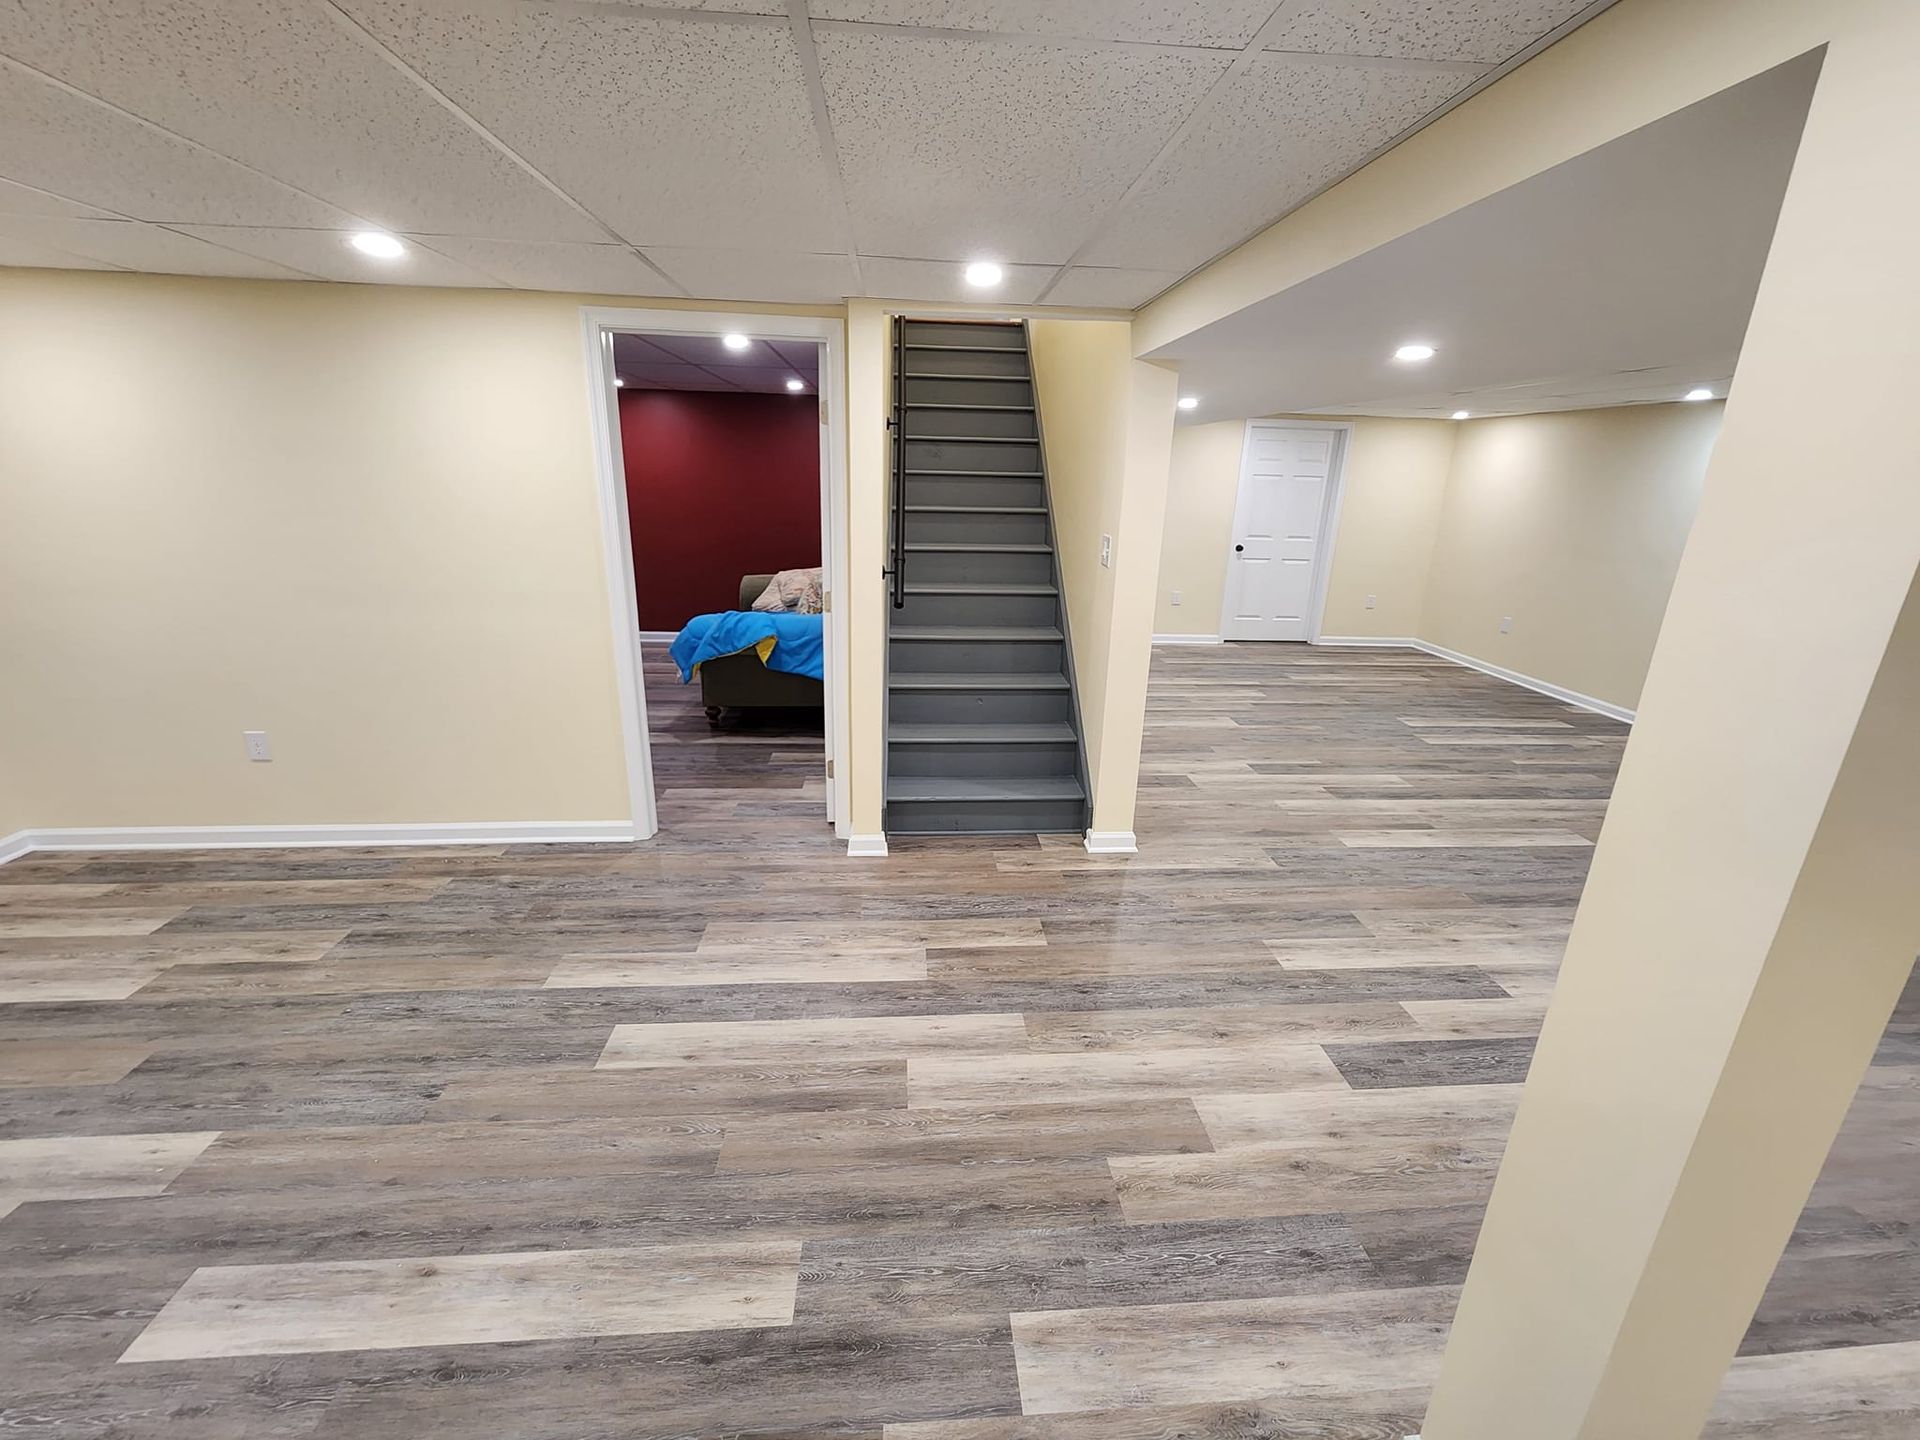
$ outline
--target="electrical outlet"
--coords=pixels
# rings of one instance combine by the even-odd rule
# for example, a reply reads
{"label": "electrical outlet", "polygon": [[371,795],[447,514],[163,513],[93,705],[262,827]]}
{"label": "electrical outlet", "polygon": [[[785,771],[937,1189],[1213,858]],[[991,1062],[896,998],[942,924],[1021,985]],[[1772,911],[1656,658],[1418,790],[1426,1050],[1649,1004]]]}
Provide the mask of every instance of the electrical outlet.
{"label": "electrical outlet", "polygon": [[1110,567],[1112,551],[1112,536],[1104,533],[1101,537],[1100,556],[1100,564],[1104,567]]}
{"label": "electrical outlet", "polygon": [[1179,607],[1182,603],[1182,591],[1175,590],[1170,593],[1170,602],[1172,606]]}
{"label": "electrical outlet", "polygon": [[246,756],[248,760],[256,762],[268,762],[273,758],[268,734],[264,731],[244,731],[243,736]]}
{"label": "electrical outlet", "polygon": [[1373,594],[1368,594],[1365,598],[1365,603],[1364,608],[1370,610],[1375,608],[1377,597]]}
{"label": "electrical outlet", "polygon": [[1509,616],[1502,617],[1499,627],[1500,634],[1505,634],[1510,633],[1513,623],[1513,617]]}

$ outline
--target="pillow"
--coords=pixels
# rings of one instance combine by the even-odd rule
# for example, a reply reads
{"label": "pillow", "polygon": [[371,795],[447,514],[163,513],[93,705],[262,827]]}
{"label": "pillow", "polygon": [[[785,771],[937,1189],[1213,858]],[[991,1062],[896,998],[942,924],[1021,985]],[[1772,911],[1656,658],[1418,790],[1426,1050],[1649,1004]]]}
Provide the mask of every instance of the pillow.
{"label": "pillow", "polygon": [[818,614],[823,610],[821,567],[778,571],[752,607],[755,611]]}

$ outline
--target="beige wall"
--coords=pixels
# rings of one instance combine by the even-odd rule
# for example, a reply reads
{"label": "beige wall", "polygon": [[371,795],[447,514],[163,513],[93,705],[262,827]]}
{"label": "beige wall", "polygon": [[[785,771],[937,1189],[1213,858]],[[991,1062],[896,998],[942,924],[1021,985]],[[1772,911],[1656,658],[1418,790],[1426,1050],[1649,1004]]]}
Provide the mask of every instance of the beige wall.
{"label": "beige wall", "polygon": [[855,837],[879,837],[883,828],[888,596],[882,569],[887,562],[891,465],[886,425],[891,402],[890,315],[884,304],[875,301],[853,300],[847,308],[848,430],[849,505],[848,509],[849,737],[853,754],[873,757],[873,763],[858,765],[849,776],[849,829]]}
{"label": "beige wall", "polygon": [[[1436,541],[1420,639],[1630,709],[1636,708],[1721,420],[1721,402],[1627,407],[1469,421],[1460,425]],[[1499,632],[1506,616],[1513,620],[1510,633]]]}
{"label": "beige wall", "polygon": [[[21,805],[0,801],[0,820],[12,828],[628,820],[629,808],[588,415],[578,296],[0,270],[0,684],[9,699],[8,764],[30,779]],[[244,760],[241,731],[270,731],[272,764]]]}
{"label": "beige wall", "polygon": [[[1093,794],[1092,831],[1131,831],[1150,649],[1154,576],[1158,570],[1176,389],[1173,372],[1132,359],[1131,328],[1126,322],[1035,320],[1030,323],[1032,362],[1044,429],[1046,460],[1079,701]],[[1101,535],[1113,537],[1112,564],[1100,565]]]}
{"label": "beige wall", "polygon": [[[1328,637],[1414,638],[1630,709],[1636,705],[1724,407],[1718,402],[1604,409],[1461,422],[1356,418],[1352,423],[1322,634]],[[1158,632],[1217,635],[1244,424],[1229,421],[1176,432],[1155,627]],[[1184,591],[1183,606],[1170,605],[1173,590]],[[1505,616],[1515,619],[1509,634],[1498,629]]]}
{"label": "beige wall", "polygon": [[[1359,417],[1352,420],[1342,478],[1343,495],[1321,632],[1329,636],[1406,637],[1417,636],[1437,523],[1456,429],[1450,422]],[[1218,636],[1245,424],[1238,421],[1181,427],[1175,433],[1155,619],[1156,633]],[[1182,592],[1182,604],[1172,605],[1173,592]],[[1367,594],[1376,596],[1373,610],[1366,607]]]}

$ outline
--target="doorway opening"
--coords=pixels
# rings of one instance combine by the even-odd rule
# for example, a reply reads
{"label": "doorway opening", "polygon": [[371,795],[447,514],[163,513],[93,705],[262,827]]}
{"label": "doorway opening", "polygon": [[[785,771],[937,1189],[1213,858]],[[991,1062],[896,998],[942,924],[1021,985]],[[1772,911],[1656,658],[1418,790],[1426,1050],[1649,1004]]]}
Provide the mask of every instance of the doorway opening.
{"label": "doorway opening", "polygon": [[1226,640],[1313,641],[1320,637],[1350,426],[1344,422],[1248,421],[1243,448],[1222,608],[1221,637]]}
{"label": "doorway opening", "polygon": [[720,312],[590,309],[584,312],[605,551],[635,831],[643,839],[668,828],[724,818],[814,813],[845,834],[845,613],[832,602],[844,589],[845,453],[840,401],[842,328],[837,319]]}

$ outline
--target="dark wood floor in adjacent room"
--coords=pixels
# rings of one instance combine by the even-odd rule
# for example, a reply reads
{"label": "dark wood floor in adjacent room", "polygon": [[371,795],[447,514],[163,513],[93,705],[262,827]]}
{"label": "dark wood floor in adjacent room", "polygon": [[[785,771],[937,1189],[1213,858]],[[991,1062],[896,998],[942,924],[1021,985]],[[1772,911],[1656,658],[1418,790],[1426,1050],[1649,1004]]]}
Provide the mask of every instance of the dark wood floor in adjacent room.
{"label": "dark wood floor in adjacent room", "polygon": [[[646,846],[31,855],[0,871],[0,1427],[55,1437],[586,1440],[1289,1440],[1393,1440],[1416,1429],[1623,746],[1623,726],[1409,652],[1232,646],[1157,652],[1134,859],[1087,856],[1073,839],[900,841],[888,861],[848,861],[822,822],[819,736],[760,721],[713,734],[692,693],[649,665],[663,834]],[[1920,1428],[1920,1005],[1909,999],[1888,1039],[1724,1390],[1709,1436],[1889,1440]]]}

